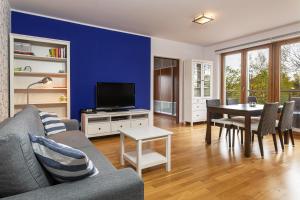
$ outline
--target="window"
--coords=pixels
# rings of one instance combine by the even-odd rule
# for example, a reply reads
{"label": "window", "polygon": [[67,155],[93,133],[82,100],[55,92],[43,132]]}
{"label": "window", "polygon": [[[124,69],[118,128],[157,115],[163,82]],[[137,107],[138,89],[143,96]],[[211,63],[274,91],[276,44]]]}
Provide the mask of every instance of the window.
{"label": "window", "polygon": [[282,103],[288,100],[289,100],[290,97],[295,96],[300,96],[300,42],[296,42],[296,43],[285,44],[280,46],[280,102]]}
{"label": "window", "polygon": [[225,98],[236,99],[240,99],[241,97],[241,53],[234,53],[236,54],[225,55],[224,58],[224,65],[225,83]]}
{"label": "window", "polygon": [[257,49],[253,50],[247,52],[247,66],[248,76],[247,80],[248,96],[256,96],[257,98],[257,102],[260,103],[264,103],[268,101],[269,78],[269,48],[265,48],[261,49]]}
{"label": "window", "polygon": [[276,102],[280,101],[282,103],[289,100],[293,96],[300,97],[300,38],[286,40],[277,42],[266,45],[259,46],[241,50],[229,53],[222,54],[222,69],[223,69],[221,85],[221,96],[223,103],[226,98],[236,98],[240,97],[242,103],[247,103],[247,96],[256,96],[259,103],[263,104],[268,101],[272,102]]}

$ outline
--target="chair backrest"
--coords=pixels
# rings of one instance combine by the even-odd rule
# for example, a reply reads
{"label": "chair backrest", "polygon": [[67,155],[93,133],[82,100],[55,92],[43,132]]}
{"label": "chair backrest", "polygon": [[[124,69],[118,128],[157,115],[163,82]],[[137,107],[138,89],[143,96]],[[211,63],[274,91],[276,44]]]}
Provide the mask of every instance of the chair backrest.
{"label": "chair backrest", "polygon": [[300,97],[292,97],[291,96],[290,101],[294,101],[295,102],[294,109],[296,111],[300,112]]}
{"label": "chair backrest", "polygon": [[257,99],[256,96],[248,96],[248,103],[253,102],[257,103]]}
{"label": "chair backrest", "polygon": [[293,115],[295,103],[294,101],[288,101],[290,102],[285,102],[282,110],[279,122],[278,127],[281,131],[283,131],[287,130],[292,129],[293,119]]}
{"label": "chair backrest", "polygon": [[229,105],[234,105],[239,104],[239,100],[237,99],[232,99],[228,98],[230,99],[226,99],[226,104]]}
{"label": "chair backrest", "polygon": [[277,114],[279,105],[279,103],[266,103],[264,106],[260,120],[258,128],[258,134],[261,135],[266,135],[270,133],[276,133],[275,129],[276,123]]}
{"label": "chair backrest", "polygon": [[[209,107],[216,106],[220,106],[221,104],[221,103],[220,99],[209,99],[211,100],[206,100],[206,106]],[[218,119],[223,118],[223,114],[217,113],[212,113],[211,115],[211,119]]]}

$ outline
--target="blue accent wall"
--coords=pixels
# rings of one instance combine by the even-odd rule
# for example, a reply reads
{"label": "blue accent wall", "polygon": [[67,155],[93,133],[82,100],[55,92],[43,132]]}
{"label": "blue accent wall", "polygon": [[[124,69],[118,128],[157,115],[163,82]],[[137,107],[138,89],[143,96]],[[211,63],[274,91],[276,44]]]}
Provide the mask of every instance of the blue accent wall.
{"label": "blue accent wall", "polygon": [[132,82],[136,84],[136,107],[141,108],[150,109],[150,73],[151,51],[151,38],[114,31],[98,28],[33,15],[12,11],[12,32],[20,34],[50,38],[70,41],[71,45],[70,51],[71,64],[71,118],[80,119],[80,108],[86,108],[95,107],[95,88],[96,82]]}

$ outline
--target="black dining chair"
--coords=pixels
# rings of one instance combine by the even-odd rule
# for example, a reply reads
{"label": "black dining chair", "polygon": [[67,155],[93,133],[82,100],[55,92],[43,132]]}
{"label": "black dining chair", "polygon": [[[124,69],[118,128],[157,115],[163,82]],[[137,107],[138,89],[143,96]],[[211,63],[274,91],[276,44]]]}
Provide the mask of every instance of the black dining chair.
{"label": "black dining chair", "polygon": [[284,150],[284,146],[282,134],[287,134],[287,136],[289,135],[293,146],[295,145],[294,142],[293,132],[292,128],[293,124],[293,115],[295,103],[294,101],[284,102],[283,108],[281,112],[280,119],[276,121],[276,131],[278,132],[282,150]]}
{"label": "black dining chair", "polygon": [[[259,119],[259,121],[255,119],[252,119],[251,122],[252,142],[253,142],[254,135],[256,134],[258,139],[260,150],[262,158],[264,157],[264,154],[262,141],[263,137],[269,134],[269,133],[272,134],[275,150],[277,153],[278,151],[276,137],[276,131],[275,129],[276,125],[276,121],[279,104],[280,103],[266,103],[264,106],[261,116]],[[244,121],[233,121],[233,125],[238,127],[243,130],[244,128],[245,130]]]}
{"label": "black dining chair", "polygon": [[290,101],[295,101],[295,103],[293,115],[293,127],[298,128],[299,130],[300,126],[300,97],[292,97],[291,96]]}
{"label": "black dining chair", "polygon": [[239,104],[239,100],[237,99],[230,98],[226,99],[226,104],[229,105],[234,105]]}
{"label": "black dining chair", "polygon": [[280,103],[266,103],[264,106],[260,120],[258,124],[256,123],[252,124],[251,126],[252,134],[256,134],[258,139],[260,150],[261,156],[262,158],[264,157],[263,142],[262,144],[263,136],[270,134],[272,134],[274,145],[276,153],[278,152],[276,137],[276,121],[279,104]]}
{"label": "black dining chair", "polygon": [[[229,147],[231,147],[230,130],[232,127],[232,123],[230,119],[228,118],[224,118],[223,114],[216,113],[212,113],[211,116],[211,120],[213,124],[213,126],[217,126],[220,127],[219,134],[219,138],[220,138],[224,127],[225,129],[226,127],[226,137],[228,134],[229,142]],[[221,103],[220,99],[209,99],[211,100],[206,100],[206,105],[207,107],[220,106],[221,104]]]}
{"label": "black dining chair", "polygon": [[[233,130],[232,137],[232,146],[234,146],[235,142],[235,133],[237,129],[237,136],[240,132],[241,138],[241,144],[243,144],[243,132],[241,129],[241,133],[238,128],[239,127],[233,126],[232,129]],[[227,99],[226,100],[226,104],[229,105],[234,105],[239,104],[239,99],[229,98]],[[239,120],[243,121],[244,119],[244,117],[240,116],[236,116],[228,115],[228,118],[232,120],[233,121],[241,121]]]}
{"label": "black dining chair", "polygon": [[248,96],[248,103],[254,102],[257,103],[257,97],[255,96]]}

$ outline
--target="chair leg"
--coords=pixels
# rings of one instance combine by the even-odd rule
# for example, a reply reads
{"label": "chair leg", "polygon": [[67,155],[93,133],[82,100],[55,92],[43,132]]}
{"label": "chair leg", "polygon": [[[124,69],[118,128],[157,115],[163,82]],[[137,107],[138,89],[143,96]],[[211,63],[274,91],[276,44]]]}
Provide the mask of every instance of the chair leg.
{"label": "chair leg", "polygon": [[226,130],[226,138],[228,136],[230,129],[228,127]]}
{"label": "chair leg", "polygon": [[261,157],[264,158],[264,152],[263,148],[262,137],[258,135],[257,136],[258,140],[260,149]]}
{"label": "chair leg", "polygon": [[274,145],[276,153],[278,152],[277,142],[276,138],[276,134],[272,134],[273,140]]}
{"label": "chair leg", "polygon": [[289,132],[287,131],[285,131],[284,134],[284,144],[289,144],[289,138],[288,135],[289,137]]}
{"label": "chair leg", "polygon": [[232,130],[228,129],[228,136],[229,148],[231,148],[231,131]]}
{"label": "chair leg", "polygon": [[224,128],[220,127],[219,134],[219,138],[221,138],[222,133],[223,129]]}
{"label": "chair leg", "polygon": [[278,132],[278,133],[281,145],[282,151],[284,151],[284,145],[282,133],[279,129]]}
{"label": "chair leg", "polygon": [[241,135],[241,143],[243,146],[243,138],[244,136],[243,131],[242,129],[240,133]]}
{"label": "chair leg", "polygon": [[237,129],[233,128],[232,142],[232,147],[234,147],[235,143],[235,133],[236,131],[235,130]]}
{"label": "chair leg", "polygon": [[293,132],[291,128],[289,131],[289,133],[291,140],[293,146],[295,146],[294,141]]}

